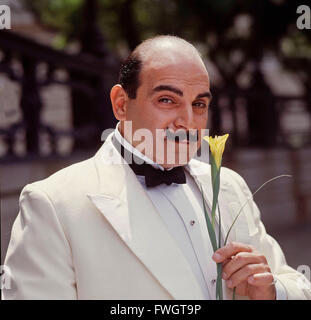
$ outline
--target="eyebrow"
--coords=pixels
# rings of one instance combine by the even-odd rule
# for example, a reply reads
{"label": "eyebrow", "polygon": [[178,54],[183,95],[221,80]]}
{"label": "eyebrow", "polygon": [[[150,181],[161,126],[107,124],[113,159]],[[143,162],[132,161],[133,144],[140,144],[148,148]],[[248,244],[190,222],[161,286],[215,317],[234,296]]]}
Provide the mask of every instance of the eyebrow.
{"label": "eyebrow", "polygon": [[[170,91],[175,93],[180,96],[183,96],[183,92],[181,90],[170,85],[160,85],[156,87],[151,91],[155,92],[164,91]],[[198,94],[195,99],[199,99],[205,97],[212,99],[212,95],[210,91],[206,91],[206,92]]]}
{"label": "eyebrow", "polygon": [[197,99],[199,99],[205,97],[212,99],[212,95],[210,91],[208,91],[197,95],[196,98]]}
{"label": "eyebrow", "polygon": [[153,92],[166,91],[170,91],[175,93],[180,96],[183,96],[183,92],[179,89],[169,85],[160,85],[156,87],[153,90]]}

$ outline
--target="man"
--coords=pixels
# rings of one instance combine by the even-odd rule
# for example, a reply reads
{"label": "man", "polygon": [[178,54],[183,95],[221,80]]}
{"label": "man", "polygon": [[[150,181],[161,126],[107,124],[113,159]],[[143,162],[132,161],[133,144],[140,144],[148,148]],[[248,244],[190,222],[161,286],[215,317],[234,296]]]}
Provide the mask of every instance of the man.
{"label": "man", "polygon": [[[311,288],[300,286],[302,275],[286,265],[284,256],[277,242],[266,234],[258,209],[253,201],[249,200],[229,237],[229,243],[214,253],[208,236],[202,204],[201,186],[208,204],[212,197],[209,165],[193,158],[201,143],[194,150],[193,130],[197,132],[199,143],[208,118],[208,108],[211,98],[209,76],[196,49],[183,39],[171,36],[159,36],[144,42],[136,48],[121,68],[119,83],[111,89],[111,99],[114,115],[119,121],[117,128],[109,135],[101,148],[94,157],[66,168],[43,180],[27,185],[22,192],[20,199],[20,211],[13,227],[11,240],[5,262],[10,275],[11,289],[4,290],[4,299],[215,299],[216,262],[223,263],[223,287],[225,299],[231,299],[234,286],[237,299],[311,299]],[[222,168],[219,204],[222,214],[223,235],[227,232],[239,209],[252,195],[243,179],[236,173],[226,168]],[[144,149],[133,136],[140,130],[145,130],[147,143]],[[187,132],[187,139],[174,142],[168,138],[179,132]],[[133,156],[141,164],[121,162],[125,154]],[[158,151],[159,140],[164,148]],[[156,135],[160,128],[162,135]]]}

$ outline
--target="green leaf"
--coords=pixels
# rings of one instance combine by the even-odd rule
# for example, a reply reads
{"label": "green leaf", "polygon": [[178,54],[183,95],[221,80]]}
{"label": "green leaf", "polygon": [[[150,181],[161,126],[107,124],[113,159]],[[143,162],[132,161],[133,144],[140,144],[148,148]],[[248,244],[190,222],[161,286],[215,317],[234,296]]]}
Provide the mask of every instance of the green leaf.
{"label": "green leaf", "polygon": [[274,177],[268,180],[261,185],[251,196],[243,205],[240,209],[229,229],[226,236],[224,243],[224,245],[226,245],[229,235],[237,219],[241,213],[243,209],[248,202],[253,199],[254,195],[260,190],[267,184],[279,178],[284,177],[293,177],[290,175],[280,175],[275,177]]}
{"label": "green leaf", "polygon": [[218,249],[217,246],[216,236],[215,231],[212,224],[207,211],[204,196],[202,187],[201,185],[201,189],[203,204],[204,212],[206,220],[207,227],[210,239],[214,252]]}

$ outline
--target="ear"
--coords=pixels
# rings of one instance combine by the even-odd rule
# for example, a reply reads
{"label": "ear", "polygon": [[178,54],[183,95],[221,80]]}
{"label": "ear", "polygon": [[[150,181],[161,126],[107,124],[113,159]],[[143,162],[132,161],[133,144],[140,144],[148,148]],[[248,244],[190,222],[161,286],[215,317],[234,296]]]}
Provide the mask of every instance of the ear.
{"label": "ear", "polygon": [[128,95],[120,84],[115,84],[112,88],[110,92],[110,97],[114,115],[117,120],[126,120],[126,115],[128,103]]}

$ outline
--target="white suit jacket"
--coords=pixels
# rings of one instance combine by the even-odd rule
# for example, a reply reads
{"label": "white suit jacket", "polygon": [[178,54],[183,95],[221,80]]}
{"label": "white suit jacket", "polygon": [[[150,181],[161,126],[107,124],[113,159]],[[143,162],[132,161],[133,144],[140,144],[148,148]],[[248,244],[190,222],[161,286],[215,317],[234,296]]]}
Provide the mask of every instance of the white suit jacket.
{"label": "white suit jacket", "polygon": [[[29,184],[23,190],[20,197],[20,211],[14,223],[5,262],[6,284],[10,289],[3,288],[3,299],[187,299],[204,299],[200,287],[184,255],[157,212],[153,204],[133,172],[127,164],[115,164],[121,155],[113,148],[110,135],[94,157],[61,170],[46,179]],[[282,251],[276,241],[266,233],[256,204],[251,200],[244,208],[230,234],[229,241],[237,241],[253,245],[265,255],[273,274],[284,285],[289,299],[311,299],[311,290],[306,286],[301,286],[303,276],[287,265]],[[227,232],[238,211],[251,195],[250,191],[242,178],[232,170],[222,167],[219,197],[219,204],[222,214],[223,235]],[[199,186],[203,186],[204,196],[209,203],[212,198],[210,168],[209,164],[193,159],[188,163],[187,168]],[[223,283],[225,298],[231,299],[232,293]],[[216,277],[216,267],[210,269],[211,277]]]}

